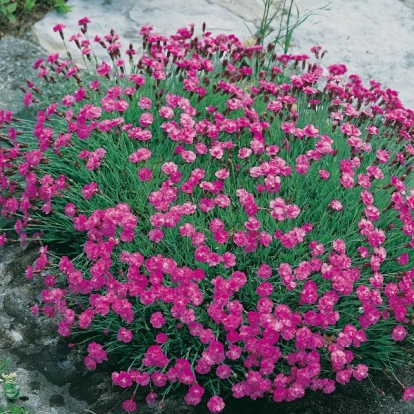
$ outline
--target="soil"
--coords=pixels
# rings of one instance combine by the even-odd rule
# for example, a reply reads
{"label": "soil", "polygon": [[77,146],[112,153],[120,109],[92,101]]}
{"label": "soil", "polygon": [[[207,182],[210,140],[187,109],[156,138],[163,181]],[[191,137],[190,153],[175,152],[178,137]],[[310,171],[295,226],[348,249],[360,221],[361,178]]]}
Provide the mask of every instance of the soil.
{"label": "soil", "polygon": [[16,37],[25,37],[25,35],[35,23],[43,18],[47,13],[54,8],[43,3],[36,3],[33,9],[29,12],[22,10],[17,10],[15,15],[17,22],[15,23],[11,23],[6,19],[0,17],[0,39],[5,36],[8,35]]}

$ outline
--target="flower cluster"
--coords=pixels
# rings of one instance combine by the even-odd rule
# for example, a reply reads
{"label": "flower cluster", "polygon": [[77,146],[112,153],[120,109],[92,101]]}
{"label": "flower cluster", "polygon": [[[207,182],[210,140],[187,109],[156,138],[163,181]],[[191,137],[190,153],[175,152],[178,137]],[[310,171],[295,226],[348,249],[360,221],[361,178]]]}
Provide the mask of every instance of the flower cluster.
{"label": "flower cluster", "polygon": [[[87,18],[80,20],[81,32],[68,38],[80,49],[87,71],[55,54],[34,63],[40,78],[49,83],[66,82],[65,97],[48,103],[30,80],[23,100],[26,105],[43,105],[30,129],[6,111],[0,112],[1,139],[7,143],[0,150],[1,214],[13,224],[0,237],[0,244],[17,239],[23,244],[41,239],[40,257],[26,272],[27,278],[43,277],[42,303],[33,305],[32,312],[59,317],[58,332],[64,337],[91,337],[84,363],[89,371],[111,358],[120,368],[111,374],[113,383],[123,388],[151,387],[146,401],[153,404],[162,393],[181,385],[188,388],[184,400],[195,406],[208,394],[207,408],[217,414],[226,407],[222,396],[229,390],[235,398],[249,397],[254,400],[268,396],[276,402],[296,400],[309,390],[332,393],[337,385],[367,378],[370,367],[379,368],[388,360],[403,361],[413,330],[414,191],[411,162],[414,156],[414,112],[403,107],[396,93],[373,81],[366,88],[356,74],[345,78],[345,65],[332,65],[327,72],[307,55],[277,55],[274,45],[247,47],[234,36],[214,36],[204,30],[200,37],[184,27],[169,37],[153,33],[151,26],[142,27],[143,52],[138,60],[131,44],[124,55],[115,31],[103,37],[87,38]],[[107,49],[108,61],[94,62],[93,45]],[[129,413],[137,409],[134,390],[122,407]],[[413,387],[405,388],[404,399],[413,399]],[[63,24],[53,29],[65,40]],[[313,49],[318,59],[320,48]]]}

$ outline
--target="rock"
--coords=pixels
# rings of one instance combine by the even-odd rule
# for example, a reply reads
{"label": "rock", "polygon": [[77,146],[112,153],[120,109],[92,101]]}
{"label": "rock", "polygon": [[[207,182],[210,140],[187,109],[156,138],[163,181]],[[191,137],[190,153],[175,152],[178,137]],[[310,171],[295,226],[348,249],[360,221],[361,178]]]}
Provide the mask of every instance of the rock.
{"label": "rock", "polygon": [[[296,53],[308,53],[311,46],[321,44],[329,51],[322,62],[325,66],[335,63],[343,63],[347,65],[350,73],[358,73],[366,83],[370,79],[374,79],[382,83],[384,87],[399,91],[401,100],[406,106],[414,108],[414,77],[410,75],[414,62],[414,54],[412,50],[414,7],[414,0],[401,0],[392,4],[387,0],[367,0],[363,2],[359,0],[297,0],[298,9],[302,17],[309,11],[329,5],[329,10],[316,12],[294,31],[291,52]],[[91,20],[89,37],[92,41],[95,34],[106,35],[112,26],[115,30],[126,49],[131,41],[138,50],[141,42],[138,32],[141,25],[150,24],[155,30],[165,34],[171,34],[179,27],[185,27],[194,22],[199,32],[203,22],[207,22],[207,28],[215,33],[233,33],[243,39],[248,38],[258,30],[258,21],[263,9],[263,2],[259,0],[127,0],[120,2],[109,0],[92,1],[84,0],[69,0],[68,4],[72,6],[72,12],[65,15],[51,12],[33,27],[33,36],[47,52],[58,52],[64,57],[66,52],[57,33],[53,33],[52,28],[58,22],[65,23],[67,36],[79,32],[78,20],[87,15]],[[99,59],[108,59],[107,54],[99,45],[95,44],[94,50]],[[74,45],[66,40],[66,43],[73,55],[77,55]],[[279,5],[279,0],[275,0],[275,5]]]}
{"label": "rock", "polygon": [[[23,93],[17,87],[26,85],[25,78],[36,78],[37,75],[33,68],[33,62],[44,54],[43,50],[34,44],[27,41],[9,36],[0,40],[0,110],[10,110],[16,113],[23,110],[24,106],[22,101],[23,97]],[[25,116],[25,112],[21,112],[21,115]]]}
{"label": "rock", "polygon": [[77,400],[69,395],[69,383],[74,381],[77,375],[71,377],[65,376],[63,370],[57,364],[63,353],[56,334],[56,321],[35,317],[29,312],[29,307],[38,299],[41,287],[40,283],[34,283],[25,279],[24,270],[25,266],[34,262],[36,250],[30,248],[23,252],[18,246],[4,248],[0,250],[0,314],[1,318],[0,333],[0,362],[5,358],[9,358],[10,362],[7,371],[17,373],[17,380],[25,408],[32,410],[35,414],[72,414],[82,412],[87,406],[86,402]]}
{"label": "rock", "polygon": [[391,3],[387,0],[366,0],[362,2],[358,0],[296,0],[303,15],[306,10],[314,10],[329,4],[329,10],[317,12],[312,16],[294,32],[292,53],[310,53],[310,49],[313,45],[321,44],[328,52],[321,62],[326,66],[331,64],[342,63],[347,66],[349,74],[357,73],[365,83],[371,78],[381,82],[383,87],[398,90],[401,101],[409,108],[414,109],[414,78],[411,73],[414,65],[414,53],[412,48],[414,11],[412,0],[403,2],[397,1]]}
{"label": "rock", "polygon": [[414,7],[414,0],[398,0],[404,3],[405,4],[410,7]]}
{"label": "rock", "polygon": [[[222,6],[221,2],[210,2],[206,0],[189,1],[185,0],[126,0],[122,1],[104,0],[97,2],[93,2],[86,0],[69,0],[68,5],[72,6],[72,11],[64,15],[53,12],[48,13],[45,18],[34,25],[33,32],[40,46],[49,52],[59,52],[62,56],[66,56],[66,52],[61,42],[59,34],[53,32],[52,27],[59,22],[66,25],[65,33],[68,39],[72,34],[81,32],[77,23],[80,18],[87,16],[92,22],[88,34],[92,41],[95,35],[105,36],[112,27],[120,37],[125,51],[131,42],[138,51],[142,41],[138,31],[143,25],[150,24],[158,32],[164,34],[171,34],[181,27],[188,27],[190,23],[195,23],[197,31],[201,33],[202,24],[206,21],[208,30],[216,34],[223,33],[234,33],[243,38],[247,38],[251,36],[249,29],[255,33],[256,27],[250,22],[245,23],[243,19],[232,12],[237,8],[237,2],[233,1],[230,8],[226,1],[226,6]],[[109,60],[106,51],[99,45],[93,44],[95,53],[99,59]],[[76,47],[66,39],[66,43],[74,57],[78,55]],[[249,0],[243,0],[238,3],[249,5]]]}
{"label": "rock", "polygon": [[[219,5],[225,8],[231,12],[235,14],[245,21],[254,23],[258,27],[260,26],[260,22],[263,14],[264,8],[264,0],[249,0],[245,1],[235,0],[208,0],[209,3]],[[271,6],[271,15],[279,10],[283,4],[283,0],[274,0]]]}

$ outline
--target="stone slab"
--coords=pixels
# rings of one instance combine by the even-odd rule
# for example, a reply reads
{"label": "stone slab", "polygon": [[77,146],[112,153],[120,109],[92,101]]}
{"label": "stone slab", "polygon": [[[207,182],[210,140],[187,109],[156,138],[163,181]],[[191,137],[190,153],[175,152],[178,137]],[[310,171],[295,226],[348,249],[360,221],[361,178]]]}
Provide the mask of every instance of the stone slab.
{"label": "stone slab", "polygon": [[414,2],[410,0],[399,1],[381,0],[297,0],[301,11],[316,9],[329,3],[329,10],[319,12],[311,17],[294,32],[292,52],[301,53],[308,52],[313,45],[320,44],[328,51],[322,62],[326,65],[337,63],[343,63],[348,67],[349,73],[355,73],[361,76],[364,81],[374,79],[382,83],[383,87],[391,88],[398,91],[402,102],[408,107],[414,110],[414,7]]}
{"label": "stone slab", "polygon": [[21,85],[25,85],[25,77],[32,78],[36,78],[36,73],[33,68],[33,62],[38,58],[45,54],[43,50],[34,44],[24,40],[8,36],[0,40],[0,110],[5,109],[17,112],[21,110],[23,106],[22,102],[23,94],[18,88]]}
{"label": "stone slab", "polygon": [[[144,25],[149,24],[153,26],[154,30],[162,34],[173,34],[179,27],[186,27],[193,22],[200,33],[203,22],[206,22],[208,30],[216,34],[223,33],[233,33],[243,38],[251,37],[250,31],[255,32],[256,26],[250,22],[245,22],[242,18],[225,7],[219,2],[210,2],[206,0],[125,0],[121,1],[111,0],[69,0],[68,4],[73,7],[70,13],[63,15],[53,11],[49,13],[33,27],[33,34],[40,46],[48,52],[58,52],[64,56],[65,52],[58,34],[52,32],[52,27],[59,22],[66,25],[65,33],[69,36],[79,32],[78,20],[86,15],[92,22],[89,35],[92,40],[96,34],[101,36],[107,34],[112,27],[119,36],[125,50],[131,41],[138,50],[142,40],[138,33],[140,28]],[[99,59],[108,59],[105,51],[98,45],[94,50]],[[68,44],[69,49],[74,50],[72,45]]]}

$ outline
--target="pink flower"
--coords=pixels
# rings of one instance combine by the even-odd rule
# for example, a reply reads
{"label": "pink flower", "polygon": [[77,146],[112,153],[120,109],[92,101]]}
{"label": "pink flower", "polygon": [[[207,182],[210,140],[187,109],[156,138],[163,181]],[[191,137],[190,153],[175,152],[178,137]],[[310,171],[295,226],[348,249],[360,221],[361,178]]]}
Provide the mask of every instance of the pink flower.
{"label": "pink flower", "polygon": [[246,159],[247,158],[252,154],[252,150],[248,148],[242,148],[239,150],[238,157],[238,158],[242,159]]}
{"label": "pink flower", "polygon": [[150,320],[151,325],[155,328],[160,328],[164,325],[166,321],[161,312],[156,312],[151,315]]}
{"label": "pink flower", "polygon": [[225,405],[224,401],[223,400],[220,396],[214,396],[210,398],[207,404],[207,406],[210,412],[214,413],[218,413],[222,411],[224,409]]}
{"label": "pink flower", "polygon": [[332,393],[335,389],[335,382],[333,380],[329,380],[324,384],[323,391],[325,394],[329,394]]}
{"label": "pink flower", "polygon": [[160,229],[152,229],[148,234],[148,239],[153,242],[156,243],[158,243],[163,239],[164,235],[163,231]]}
{"label": "pink flower", "polygon": [[139,127],[134,127],[136,128],[131,128],[128,132],[128,136],[133,139],[136,139],[140,141],[147,141],[151,139],[152,138],[152,134],[150,130],[144,130]]}
{"label": "pink flower", "polygon": [[70,336],[70,325],[63,321],[60,321],[58,325],[58,332],[62,337],[66,337]]}
{"label": "pink flower", "polygon": [[273,291],[273,286],[271,283],[265,282],[263,282],[257,287],[256,292],[260,297],[266,297],[271,295]]}
{"label": "pink flower", "polygon": [[33,98],[33,94],[30,92],[26,92],[26,94],[24,96],[23,101],[25,106],[28,107],[30,106],[34,99]]}
{"label": "pink flower", "polygon": [[191,237],[193,246],[198,247],[198,246],[202,246],[206,238],[205,234],[200,232],[195,232]]}
{"label": "pink flower", "polygon": [[219,244],[223,244],[227,243],[229,239],[229,233],[223,230],[220,230],[214,233],[214,240]]}
{"label": "pink flower", "polygon": [[162,344],[166,342],[167,342],[168,337],[166,333],[160,332],[162,333],[158,333],[156,337],[156,342],[160,344]]}
{"label": "pink flower", "polygon": [[145,127],[150,126],[153,122],[154,119],[152,114],[148,112],[141,114],[139,122],[140,122],[141,126]]}
{"label": "pink flower", "polygon": [[131,74],[129,78],[129,80],[134,82],[135,83],[139,86],[141,86],[145,84],[145,77],[143,75],[137,74]]}
{"label": "pink flower", "polygon": [[388,161],[390,157],[389,153],[386,150],[380,149],[376,151],[376,156],[380,163],[384,163],[388,162]]}
{"label": "pink flower", "polygon": [[343,369],[345,370],[337,371],[335,381],[343,385],[347,384],[350,380],[352,375],[352,369]]}
{"label": "pink flower", "polygon": [[408,264],[409,262],[409,258],[408,253],[404,253],[400,255],[398,259],[398,263],[400,266],[404,266]]}
{"label": "pink flower", "polygon": [[265,264],[262,264],[258,269],[257,274],[259,277],[263,279],[267,279],[271,277],[272,273],[272,271],[269,265]]}
{"label": "pink flower", "polygon": [[164,387],[166,384],[168,379],[166,374],[159,372],[156,371],[151,374],[151,379],[153,384],[158,387]]}
{"label": "pink flower", "polygon": [[193,163],[196,159],[197,158],[195,153],[192,151],[183,150],[180,154],[183,159],[188,163]]}
{"label": "pink flower", "polygon": [[122,342],[127,343],[131,342],[133,337],[133,334],[131,330],[127,329],[124,327],[123,327],[118,330],[118,332],[117,339]]}
{"label": "pink flower", "polygon": [[358,364],[353,371],[353,377],[359,381],[368,377],[368,367],[364,364]]}
{"label": "pink flower", "polygon": [[88,17],[84,17],[78,20],[78,24],[79,26],[89,24],[87,23],[91,23],[91,21]]}
{"label": "pink flower", "polygon": [[231,368],[227,365],[226,364],[222,364],[217,367],[216,372],[217,377],[221,379],[225,379],[229,377],[232,373],[232,372]]}
{"label": "pink flower", "polygon": [[184,399],[188,405],[196,405],[200,403],[201,399],[205,392],[203,387],[197,384],[193,384],[189,389],[189,390]]}
{"label": "pink flower", "polygon": [[92,182],[92,183],[85,185],[81,191],[82,195],[85,199],[86,200],[90,199],[95,193],[99,191],[98,186],[96,182]]}
{"label": "pink flower", "polygon": [[113,372],[111,376],[112,380],[115,385],[117,385],[122,388],[127,388],[131,386],[132,384],[132,379],[129,373],[125,371],[120,371],[122,372]]}
{"label": "pink flower", "polygon": [[338,76],[345,74],[347,71],[347,67],[343,64],[336,64],[328,66],[329,73],[333,75]]}
{"label": "pink flower", "polygon": [[346,362],[346,356],[343,350],[336,350],[331,353],[332,366],[335,371],[343,369],[344,366]]}
{"label": "pink flower", "polygon": [[67,95],[62,98],[62,105],[65,106],[72,106],[74,104],[75,100],[74,96],[70,95]]}
{"label": "pink flower", "polygon": [[106,76],[110,74],[111,70],[111,66],[109,65],[104,61],[103,60],[102,64],[97,67],[97,74],[100,76]]}
{"label": "pink flower", "polygon": [[122,407],[124,411],[129,412],[127,413],[134,412],[137,408],[137,404],[131,399],[123,401]]}
{"label": "pink flower", "polygon": [[403,399],[406,401],[410,401],[414,400],[414,387],[406,387],[403,394]]}
{"label": "pink flower", "polygon": [[404,340],[407,334],[407,333],[405,329],[402,325],[397,325],[394,329],[391,336],[396,341],[400,341]]}
{"label": "pink flower", "polygon": [[53,31],[55,32],[59,32],[63,30],[66,26],[64,24],[60,23],[61,24],[57,24],[53,27]]}
{"label": "pink flower", "polygon": [[102,345],[99,344],[94,342],[92,342],[88,345],[87,349],[89,356],[90,357],[94,359],[97,363],[101,363],[108,360],[108,358],[107,354],[103,349]]}
{"label": "pink flower", "polygon": [[150,392],[146,397],[146,401],[148,405],[154,404],[158,396],[155,392]]}
{"label": "pink flower", "polygon": [[151,154],[152,154],[150,150],[146,148],[140,148],[134,153],[129,156],[129,161],[133,163],[136,163],[148,160],[151,156]]}
{"label": "pink flower", "polygon": [[148,168],[143,168],[138,171],[138,178],[142,181],[150,181],[152,177],[152,171]]}
{"label": "pink flower", "polygon": [[337,211],[341,211],[343,208],[343,206],[341,202],[337,200],[332,200],[329,205],[330,208]]}
{"label": "pink flower", "polygon": [[224,267],[227,269],[235,266],[236,264],[236,257],[234,254],[227,252],[225,252],[222,257],[222,263],[224,263]]}
{"label": "pink flower", "polygon": [[150,98],[146,97],[141,97],[138,103],[138,105],[141,109],[146,110],[146,109],[150,109],[152,105],[152,100]]}
{"label": "pink flower", "polygon": [[84,364],[87,369],[91,371],[92,371],[96,369],[97,363],[94,359],[89,356],[86,356],[84,359]]}
{"label": "pink flower", "polygon": [[166,119],[171,119],[174,115],[174,110],[169,107],[164,106],[160,108],[159,113],[160,116]]}
{"label": "pink flower", "polygon": [[215,218],[211,220],[209,226],[210,231],[214,233],[220,231],[224,230],[224,224],[222,220],[217,218]]}

